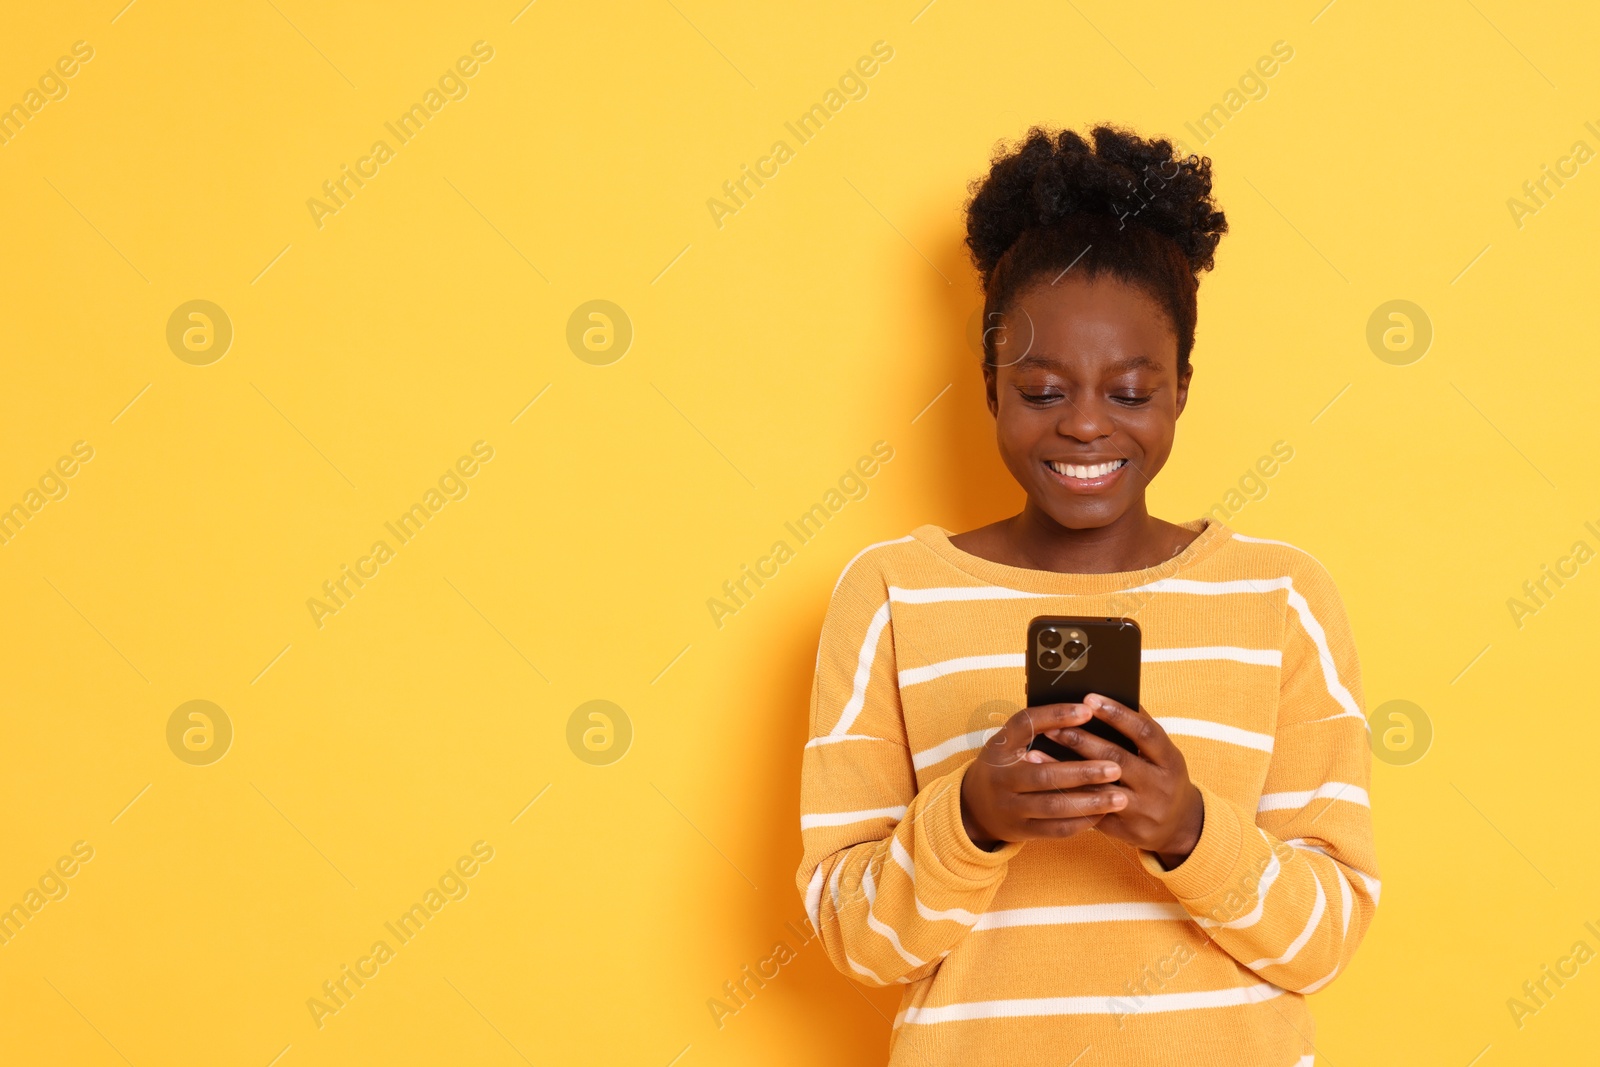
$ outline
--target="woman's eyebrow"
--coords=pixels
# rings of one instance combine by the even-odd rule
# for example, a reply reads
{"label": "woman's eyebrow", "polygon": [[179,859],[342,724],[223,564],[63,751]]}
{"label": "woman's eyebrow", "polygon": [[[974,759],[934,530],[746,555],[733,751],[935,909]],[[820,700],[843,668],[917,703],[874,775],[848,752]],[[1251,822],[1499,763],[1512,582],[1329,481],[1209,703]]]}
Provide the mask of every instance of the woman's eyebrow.
{"label": "woman's eyebrow", "polygon": [[[1160,372],[1164,370],[1164,364],[1148,356],[1139,355],[1116,361],[1105,369],[1113,374],[1139,370],[1146,370]],[[1029,369],[1036,368],[1060,370],[1066,366],[1061,361],[1044,354],[1028,354],[1014,365],[1019,369]]]}
{"label": "woman's eyebrow", "polygon": [[1162,363],[1147,356],[1141,355],[1118,361],[1112,364],[1108,369],[1114,373],[1136,370],[1147,370],[1159,372],[1165,369]]}

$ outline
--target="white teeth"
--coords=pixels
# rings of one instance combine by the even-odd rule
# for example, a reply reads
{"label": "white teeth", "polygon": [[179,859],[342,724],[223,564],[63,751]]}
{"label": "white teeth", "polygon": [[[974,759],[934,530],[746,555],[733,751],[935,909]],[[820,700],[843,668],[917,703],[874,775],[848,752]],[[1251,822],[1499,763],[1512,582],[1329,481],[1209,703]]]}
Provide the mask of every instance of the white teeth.
{"label": "white teeth", "polygon": [[1049,466],[1056,472],[1073,478],[1086,480],[1101,477],[1109,474],[1120,468],[1127,462],[1125,458],[1090,466],[1069,464],[1057,461],[1047,461]]}

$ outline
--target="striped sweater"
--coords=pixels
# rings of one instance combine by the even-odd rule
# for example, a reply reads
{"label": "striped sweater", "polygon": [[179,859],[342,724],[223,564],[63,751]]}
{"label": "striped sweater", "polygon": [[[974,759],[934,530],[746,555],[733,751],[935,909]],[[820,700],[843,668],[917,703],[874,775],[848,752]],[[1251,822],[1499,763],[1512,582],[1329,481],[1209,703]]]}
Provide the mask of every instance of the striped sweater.
{"label": "striped sweater", "polygon": [[[864,550],[846,567],[832,594],[819,645],[802,779],[803,860],[796,880],[832,964],[867,985],[905,985],[891,1040],[890,1064],[923,1067],[951,1064],[1312,1067],[1314,1026],[1304,996],[1326,985],[1347,965],[1372,919],[1379,893],[1368,790],[1370,759],[1356,654],[1344,608],[1327,573],[1312,557],[1285,543],[1242,536],[1211,519],[1184,524],[1200,534],[1181,554],[1145,571],[1074,575],[1010,567],[963,552],[935,525]],[[1133,617],[1144,635],[1141,701],[1181,749],[1206,809],[1201,840],[1182,865],[1165,872],[1153,856],[1093,830],[1062,840],[1014,842],[985,853],[963,831],[961,779],[987,736],[1025,703],[1023,649],[1028,620],[1042,614]]]}

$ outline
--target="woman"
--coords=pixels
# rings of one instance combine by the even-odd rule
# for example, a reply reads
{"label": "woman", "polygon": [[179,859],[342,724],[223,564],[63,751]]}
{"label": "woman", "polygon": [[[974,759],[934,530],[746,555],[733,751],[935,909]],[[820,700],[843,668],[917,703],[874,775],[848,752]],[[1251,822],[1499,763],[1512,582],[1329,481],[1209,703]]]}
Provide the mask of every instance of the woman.
{"label": "woman", "polygon": [[[839,579],[823,626],[803,772],[801,892],[825,949],[838,969],[871,985],[906,984],[891,1043],[891,1064],[1312,1065],[1314,1027],[1303,996],[1327,985],[1349,961],[1371,921],[1379,891],[1367,789],[1370,763],[1356,652],[1333,582],[1314,558],[1285,543],[1239,535],[1211,518],[1173,524],[1148,513],[1145,489],[1166,463],[1191,382],[1198,280],[1227,225],[1211,198],[1210,160],[1175,156],[1171,143],[1100,126],[1090,136],[1037,130],[995,161],[968,204],[967,241],[984,286],[986,392],[1004,462],[1028,496],[1019,515],[955,536],[934,525],[859,553]],[[1134,617],[1144,637],[1141,709],[1092,695],[1082,703],[1022,709],[1026,624],[1042,614]],[[1093,716],[1135,741],[1137,755],[1080,729]],[[1028,746],[1042,732],[1082,758],[1058,762]],[[994,709],[1016,713],[994,730]]]}

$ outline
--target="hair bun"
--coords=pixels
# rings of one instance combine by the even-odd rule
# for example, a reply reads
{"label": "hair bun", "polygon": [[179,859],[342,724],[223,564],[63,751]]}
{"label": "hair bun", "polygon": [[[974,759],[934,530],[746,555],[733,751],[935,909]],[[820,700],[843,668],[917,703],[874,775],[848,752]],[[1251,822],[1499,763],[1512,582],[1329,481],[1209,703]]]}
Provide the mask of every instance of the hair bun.
{"label": "hair bun", "polygon": [[1177,158],[1170,140],[1149,140],[1107,124],[1091,129],[1092,147],[1077,131],[1033,127],[1021,143],[998,151],[987,176],[973,184],[967,211],[967,244],[985,285],[1005,252],[1028,230],[1052,226],[1072,216],[1100,216],[1145,228],[1175,241],[1195,275],[1213,268],[1215,248],[1228,224],[1212,200],[1211,159],[1194,156]]}

